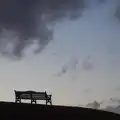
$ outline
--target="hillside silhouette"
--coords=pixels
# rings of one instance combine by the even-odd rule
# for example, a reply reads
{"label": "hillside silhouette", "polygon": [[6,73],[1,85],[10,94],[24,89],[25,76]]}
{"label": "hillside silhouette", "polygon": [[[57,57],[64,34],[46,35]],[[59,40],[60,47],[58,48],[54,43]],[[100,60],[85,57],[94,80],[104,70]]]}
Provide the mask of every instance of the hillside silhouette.
{"label": "hillside silhouette", "polygon": [[58,106],[42,105],[38,104],[20,103],[4,102],[0,102],[0,116],[6,118],[4,119],[13,120],[27,120],[31,119],[35,120],[39,119],[46,120],[50,119],[51,120],[61,120],[65,119],[67,120],[71,119],[78,120],[76,119],[83,120],[85,119],[90,120],[96,120],[101,119],[101,120],[105,118],[106,119],[118,120],[120,119],[120,115],[110,112],[108,112],[100,110],[95,110],[86,108],[76,107]]}

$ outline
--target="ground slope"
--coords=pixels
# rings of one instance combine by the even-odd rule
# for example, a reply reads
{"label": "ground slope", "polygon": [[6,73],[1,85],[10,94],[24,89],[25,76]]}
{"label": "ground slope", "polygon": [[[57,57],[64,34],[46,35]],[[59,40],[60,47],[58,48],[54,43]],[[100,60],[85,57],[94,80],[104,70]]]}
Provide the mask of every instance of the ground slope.
{"label": "ground slope", "polygon": [[11,120],[27,120],[31,119],[34,120],[38,119],[44,120],[48,119],[53,120],[51,119],[58,120],[63,120],[63,119],[67,120],[71,119],[78,120],[76,119],[83,120],[89,119],[92,120],[96,120],[100,119],[101,120],[105,119],[120,120],[120,115],[108,112],[98,110],[94,110],[85,108],[76,107],[58,106],[52,106],[28,104],[19,104],[7,102],[0,102],[0,118],[4,117],[5,118]]}

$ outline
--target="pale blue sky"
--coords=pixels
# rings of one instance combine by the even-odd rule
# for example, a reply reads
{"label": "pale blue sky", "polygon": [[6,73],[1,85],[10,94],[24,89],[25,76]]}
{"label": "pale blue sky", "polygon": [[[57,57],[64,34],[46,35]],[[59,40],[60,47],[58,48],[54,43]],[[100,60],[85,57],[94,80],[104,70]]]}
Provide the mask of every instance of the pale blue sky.
{"label": "pale blue sky", "polygon": [[[54,31],[54,39],[46,48],[43,52],[37,55],[32,54],[28,49],[27,55],[20,61],[11,61],[1,57],[0,62],[0,100],[10,101],[14,101],[14,89],[19,90],[31,90],[42,91],[46,90],[52,94],[53,104],[68,105],[73,105],[86,104],[91,101],[96,100],[100,101],[109,99],[111,97],[115,97],[119,98],[119,93],[118,89],[120,86],[120,64],[119,66],[120,56],[119,52],[120,50],[120,46],[119,48],[120,42],[119,40],[120,36],[120,23],[118,19],[114,16],[117,4],[115,4],[117,0],[110,0],[111,2],[104,4],[99,5],[93,4],[96,0],[92,0],[90,9],[85,9],[82,15],[78,20],[72,21],[63,21],[55,26]],[[66,73],[60,76],[56,76],[57,73],[59,73],[64,65],[68,65],[68,69]],[[84,68],[84,62],[92,67],[89,68]],[[73,65],[75,60],[78,60],[78,64],[74,68]]]}

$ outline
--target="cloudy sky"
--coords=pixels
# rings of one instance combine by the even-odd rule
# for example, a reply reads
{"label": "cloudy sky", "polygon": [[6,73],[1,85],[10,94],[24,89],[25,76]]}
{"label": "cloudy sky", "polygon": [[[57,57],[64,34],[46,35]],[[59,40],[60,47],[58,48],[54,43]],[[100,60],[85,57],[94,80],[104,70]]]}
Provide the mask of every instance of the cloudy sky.
{"label": "cloudy sky", "polygon": [[[81,105],[85,105],[95,100],[100,102],[101,101],[105,101],[102,107],[105,107],[108,103],[112,104],[112,102],[109,102],[110,98],[115,98],[120,99],[120,94],[119,96],[120,88],[120,67],[119,63],[120,59],[120,55],[119,53],[120,49],[119,44],[120,46],[120,23],[119,19],[115,16],[118,5],[118,0],[101,0],[101,2],[98,0],[90,0],[90,2],[85,2],[86,7],[83,9],[81,14],[79,18],[74,20],[65,19],[59,22],[58,20],[54,26],[53,35],[53,39],[49,43],[40,53],[36,54],[32,52],[37,47],[34,45],[25,50],[25,56],[20,60],[12,60],[2,55],[0,57],[0,100],[10,101],[14,101],[14,90],[30,90],[43,91],[47,90],[49,94],[52,93],[53,104],[66,105],[74,105],[76,106]],[[21,33],[22,38],[27,37],[27,38],[34,37],[34,35],[26,36]],[[33,31],[26,29],[24,32],[31,34]],[[19,53],[20,52],[15,52],[15,55]],[[0,25],[2,22],[0,19]],[[4,49],[1,47],[2,51]],[[43,40],[45,36],[44,35]]]}

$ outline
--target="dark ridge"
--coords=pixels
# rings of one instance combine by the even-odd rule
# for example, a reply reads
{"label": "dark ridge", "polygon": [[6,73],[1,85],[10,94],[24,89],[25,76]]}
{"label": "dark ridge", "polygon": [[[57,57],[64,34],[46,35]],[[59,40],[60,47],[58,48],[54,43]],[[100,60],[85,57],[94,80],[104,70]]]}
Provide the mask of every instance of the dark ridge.
{"label": "dark ridge", "polygon": [[83,120],[88,119],[92,120],[96,120],[101,119],[101,120],[106,119],[110,120],[108,119],[116,120],[120,119],[120,115],[112,113],[113,112],[108,112],[100,110],[95,110],[86,108],[76,107],[58,106],[43,105],[37,104],[28,104],[24,103],[18,104],[20,103],[4,102],[0,102],[0,106],[1,118],[3,117],[10,120],[20,120],[18,119],[25,120],[33,119],[34,120],[41,119],[43,120],[48,119],[53,120],[51,119],[57,120],[61,120],[65,119],[67,120],[71,119],[77,120],[75,119]]}

